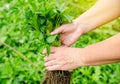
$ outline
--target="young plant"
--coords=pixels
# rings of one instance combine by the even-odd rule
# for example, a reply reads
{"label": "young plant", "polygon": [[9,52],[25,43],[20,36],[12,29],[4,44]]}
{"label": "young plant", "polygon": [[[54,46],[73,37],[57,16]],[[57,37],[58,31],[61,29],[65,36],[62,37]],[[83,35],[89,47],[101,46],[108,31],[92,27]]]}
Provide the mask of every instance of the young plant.
{"label": "young plant", "polygon": [[[71,20],[68,20],[67,15],[64,14],[65,11],[66,10],[56,6],[56,4],[50,3],[46,1],[42,1],[40,2],[42,7],[41,7],[37,10],[32,10],[29,6],[27,9],[25,13],[27,24],[26,28],[36,32],[37,33],[39,33],[39,38],[36,39],[39,39],[40,43],[41,45],[42,43],[42,49],[46,48],[47,52],[47,56],[49,56],[50,52],[50,46],[60,46],[61,44],[59,39],[59,35],[55,34],[56,35],[50,35],[51,32],[56,28],[64,23],[67,23]],[[71,75],[70,72],[66,71],[47,71],[45,78],[43,82],[43,84],[70,84],[70,79]],[[61,6],[65,6],[62,8],[66,8],[64,3],[64,5]]]}

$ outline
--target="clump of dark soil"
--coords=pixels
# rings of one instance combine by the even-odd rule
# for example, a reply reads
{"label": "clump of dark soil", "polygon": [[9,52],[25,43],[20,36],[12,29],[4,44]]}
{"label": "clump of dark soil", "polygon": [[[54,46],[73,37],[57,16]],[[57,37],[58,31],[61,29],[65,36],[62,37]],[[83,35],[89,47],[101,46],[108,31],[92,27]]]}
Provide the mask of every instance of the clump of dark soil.
{"label": "clump of dark soil", "polygon": [[58,70],[60,71],[47,71],[44,79],[42,83],[43,84],[70,84],[71,74],[69,71],[62,71]]}

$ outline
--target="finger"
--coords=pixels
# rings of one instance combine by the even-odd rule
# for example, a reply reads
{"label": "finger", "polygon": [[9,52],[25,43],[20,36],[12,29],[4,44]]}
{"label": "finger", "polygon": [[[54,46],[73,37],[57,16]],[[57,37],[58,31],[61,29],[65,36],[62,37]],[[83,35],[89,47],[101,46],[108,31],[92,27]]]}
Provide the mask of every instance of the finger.
{"label": "finger", "polygon": [[45,48],[42,53],[45,54],[47,53]]}
{"label": "finger", "polygon": [[66,43],[64,40],[62,43],[62,46],[66,47],[70,47],[71,45],[71,43]]}
{"label": "finger", "polygon": [[52,32],[51,31],[51,35],[61,33],[63,31],[64,27],[62,26],[56,29]]}
{"label": "finger", "polygon": [[62,44],[61,47],[68,47],[70,46],[66,45]]}
{"label": "finger", "polygon": [[60,70],[60,65],[52,65],[54,66],[47,67],[45,68],[49,71]]}
{"label": "finger", "polygon": [[[62,44],[62,45],[66,46],[70,46],[71,40],[71,36],[70,36],[66,34],[62,34],[60,38],[60,40]],[[68,40],[67,42],[65,41]]]}
{"label": "finger", "polygon": [[57,51],[57,47],[50,47],[50,51],[51,53],[55,53]]}
{"label": "finger", "polygon": [[59,40],[61,41],[61,47],[67,47],[69,46],[65,45],[64,40],[66,39],[62,40],[64,39]]}
{"label": "finger", "polygon": [[[68,46],[68,47],[71,46],[75,42],[75,40],[71,40],[74,39],[71,37],[71,38],[65,38],[65,40],[62,42],[63,45]],[[71,39],[72,38],[72,39]]]}
{"label": "finger", "polygon": [[62,46],[66,46],[67,43],[65,43],[66,37],[65,36],[61,36],[60,40],[62,45]]}
{"label": "finger", "polygon": [[47,62],[44,64],[44,66],[49,67],[57,64],[57,61],[56,60],[52,60]]}
{"label": "finger", "polygon": [[52,53],[48,58],[47,55],[44,59],[45,62],[52,61],[52,60],[56,60],[56,59]]}
{"label": "finger", "polygon": [[61,37],[60,36],[60,41],[61,43],[64,42],[65,39]]}
{"label": "finger", "polygon": [[[50,47],[50,52],[51,54],[54,53],[57,48],[55,47]],[[48,53],[47,52],[46,48],[45,48],[42,53],[44,54]]]}

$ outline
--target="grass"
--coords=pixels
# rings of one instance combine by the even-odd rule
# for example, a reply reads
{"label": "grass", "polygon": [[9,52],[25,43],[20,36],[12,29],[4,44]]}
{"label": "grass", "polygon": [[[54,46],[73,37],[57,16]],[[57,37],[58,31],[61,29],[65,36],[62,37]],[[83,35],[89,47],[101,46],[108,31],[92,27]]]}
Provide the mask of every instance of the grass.
{"label": "grass", "polygon": [[[0,41],[6,43],[5,45],[0,43],[0,84],[39,84],[42,80],[44,75],[37,69],[34,66],[31,62],[40,68],[43,73],[45,73],[44,61],[43,60],[44,56],[40,53],[42,50],[40,41],[37,39],[39,35],[39,33],[33,32],[31,32],[25,29],[26,24],[25,21],[25,17],[24,12],[25,14],[26,7],[30,5],[32,7],[35,5],[39,5],[38,2],[42,0],[25,1],[23,0],[2,0],[0,4]],[[71,81],[72,84],[119,84],[120,82],[120,63],[115,63],[117,64],[110,64],[99,66],[81,67],[71,72],[73,73]],[[108,38],[120,32],[120,19],[116,19],[118,20],[112,21],[112,22],[102,26],[100,28],[86,34],[81,37],[81,38],[72,46],[81,48],[91,44],[99,42]],[[77,17],[88,9],[94,4],[96,0],[70,0],[68,1],[60,0],[58,4],[57,4],[60,8],[61,4],[61,3],[67,5],[66,11],[65,14],[69,14],[70,16],[69,18],[73,19]],[[25,60],[19,56],[21,56],[21,52],[30,62]],[[17,53],[15,52],[13,51],[17,51]],[[52,1],[55,2],[55,0]],[[8,49],[11,48],[13,49]]]}

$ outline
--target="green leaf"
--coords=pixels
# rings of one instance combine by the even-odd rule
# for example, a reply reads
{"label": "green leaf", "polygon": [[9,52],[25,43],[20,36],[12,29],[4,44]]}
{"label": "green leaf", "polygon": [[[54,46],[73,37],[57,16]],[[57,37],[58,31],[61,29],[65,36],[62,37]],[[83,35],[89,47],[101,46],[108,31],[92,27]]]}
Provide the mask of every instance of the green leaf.
{"label": "green leaf", "polygon": [[42,40],[44,37],[43,33],[40,33],[39,36],[39,40]]}
{"label": "green leaf", "polygon": [[31,18],[33,14],[31,9],[28,8],[25,12],[25,16],[28,20],[29,19]]}
{"label": "green leaf", "polygon": [[7,39],[6,35],[5,37],[0,38],[0,42],[5,42],[6,38]]}
{"label": "green leaf", "polygon": [[51,43],[54,42],[57,36],[57,33],[56,35],[52,35],[50,36],[46,39],[47,43]]}
{"label": "green leaf", "polygon": [[50,54],[50,46],[51,45],[47,44],[46,45],[47,56],[51,55]]}
{"label": "green leaf", "polygon": [[43,51],[46,47],[44,44],[40,44],[38,50],[39,48],[39,53],[42,53]]}

